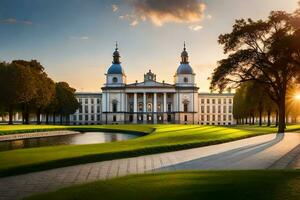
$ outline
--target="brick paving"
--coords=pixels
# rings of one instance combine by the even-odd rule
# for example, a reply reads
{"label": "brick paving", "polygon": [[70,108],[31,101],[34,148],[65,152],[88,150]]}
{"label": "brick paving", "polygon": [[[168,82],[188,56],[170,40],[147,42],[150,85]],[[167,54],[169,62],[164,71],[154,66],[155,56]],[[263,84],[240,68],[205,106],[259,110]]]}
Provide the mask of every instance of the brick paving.
{"label": "brick paving", "polygon": [[63,187],[99,180],[106,180],[111,178],[134,174],[165,171],[187,170],[194,170],[198,169],[202,170],[237,169],[265,169],[274,168],[278,169],[287,168],[300,168],[300,134],[294,133],[287,133],[283,135],[270,134],[231,142],[222,144],[186,150],[151,155],[122,159],[92,163],[73,166],[9,177],[0,178],[0,199],[4,200],[21,199],[31,194],[57,190]]}

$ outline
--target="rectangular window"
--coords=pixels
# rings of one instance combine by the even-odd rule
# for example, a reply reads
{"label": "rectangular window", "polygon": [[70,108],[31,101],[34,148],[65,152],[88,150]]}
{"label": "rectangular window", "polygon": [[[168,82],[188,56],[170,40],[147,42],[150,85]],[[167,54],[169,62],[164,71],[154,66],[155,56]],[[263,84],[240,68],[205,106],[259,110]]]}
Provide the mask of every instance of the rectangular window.
{"label": "rectangular window", "polygon": [[94,106],[91,106],[91,113],[94,113]]}
{"label": "rectangular window", "polygon": [[167,117],[167,121],[170,122],[171,122],[172,117],[170,116],[172,115],[168,115]]}
{"label": "rectangular window", "polygon": [[226,104],[226,99],[224,98],[223,100],[223,104]]}
{"label": "rectangular window", "polygon": [[113,122],[116,122],[117,120],[116,115],[114,115],[113,118]]}
{"label": "rectangular window", "polygon": [[229,99],[229,104],[232,104],[232,99]]}
{"label": "rectangular window", "polygon": [[82,115],[79,115],[79,121],[82,121]]}
{"label": "rectangular window", "polygon": [[88,99],[86,98],[85,100],[85,104],[88,104]]}
{"label": "rectangular window", "polygon": [[201,115],[201,121],[204,121],[204,115]]}
{"label": "rectangular window", "polygon": [[207,115],[206,119],[207,118],[206,122],[207,121],[210,121],[210,115]]}
{"label": "rectangular window", "polygon": [[232,106],[230,106],[228,107],[229,111],[227,112],[232,113]]}
{"label": "rectangular window", "polygon": [[97,113],[100,113],[100,106],[97,106]]}
{"label": "rectangular window", "polygon": [[201,99],[201,104],[204,104],[205,103],[205,99]]}
{"label": "rectangular window", "polygon": [[221,106],[219,104],[218,109],[218,113],[221,113]]}
{"label": "rectangular window", "polygon": [[201,113],[204,113],[205,111],[205,107],[203,106],[201,106]]}
{"label": "rectangular window", "polygon": [[215,121],[215,115],[212,115],[212,121]]}
{"label": "rectangular window", "polygon": [[85,115],[85,121],[86,121],[90,120],[88,119],[88,115]]}
{"label": "rectangular window", "polygon": [[76,121],[77,120],[77,116],[75,115],[73,115],[73,121]]}
{"label": "rectangular window", "polygon": [[186,123],[187,119],[187,115],[184,116],[184,120]]}
{"label": "rectangular window", "polygon": [[97,121],[101,121],[101,115],[97,115]]}
{"label": "rectangular window", "polygon": [[223,115],[223,121],[226,121],[227,119],[226,115]]}
{"label": "rectangular window", "polygon": [[172,106],[172,104],[170,103],[168,103],[168,112],[171,112]]}
{"label": "rectangular window", "polygon": [[81,104],[79,107],[79,113],[83,113],[82,112],[83,108],[82,110],[83,106]]}
{"label": "rectangular window", "polygon": [[207,113],[210,113],[210,106],[207,106]]}
{"label": "rectangular window", "polygon": [[228,117],[229,122],[230,121],[232,120],[232,116],[230,114]]}
{"label": "rectangular window", "polygon": [[91,104],[94,104],[94,99],[92,98],[91,100]]}
{"label": "rectangular window", "polygon": [[82,103],[82,99],[80,97],[78,100],[79,103]]}
{"label": "rectangular window", "polygon": [[97,104],[100,104],[100,100],[101,99],[97,98]]}
{"label": "rectangular window", "polygon": [[221,115],[218,115],[218,121],[221,121]]}
{"label": "rectangular window", "polygon": [[207,99],[207,104],[211,103],[210,102],[210,99]]}
{"label": "rectangular window", "polygon": [[221,99],[219,98],[218,100],[218,104],[221,104]]}
{"label": "rectangular window", "polygon": [[84,113],[88,113],[89,111],[88,112],[88,107],[89,106],[85,105]]}
{"label": "rectangular window", "polygon": [[95,120],[94,115],[91,115],[91,121],[94,121]]}
{"label": "rectangular window", "polygon": [[223,113],[227,113],[227,109],[226,108],[228,107],[224,106],[223,107]]}
{"label": "rectangular window", "polygon": [[212,104],[215,104],[215,99],[212,99]]}
{"label": "rectangular window", "polygon": [[216,113],[216,109],[214,105],[212,108],[213,109],[212,113]]}

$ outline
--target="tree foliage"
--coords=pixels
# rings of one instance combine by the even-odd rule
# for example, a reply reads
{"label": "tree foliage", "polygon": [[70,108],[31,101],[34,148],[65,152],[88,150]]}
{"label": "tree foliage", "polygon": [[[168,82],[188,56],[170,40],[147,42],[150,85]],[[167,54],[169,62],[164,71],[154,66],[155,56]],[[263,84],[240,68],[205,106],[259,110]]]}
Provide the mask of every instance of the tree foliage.
{"label": "tree foliage", "polygon": [[285,102],[287,89],[299,79],[300,69],[300,29],[299,22],[300,16],[296,12],[291,14],[281,11],[272,12],[267,20],[259,20],[255,21],[251,19],[246,20],[244,19],[236,20],[231,33],[224,34],[219,36],[219,43],[223,46],[225,55],[227,53],[227,58],[219,61],[218,66],[214,71],[211,82],[211,87],[224,90],[228,85],[238,87],[242,82],[254,81],[260,84],[262,88],[266,88],[266,94],[277,104],[279,111],[279,125],[278,132],[284,132],[285,124]]}

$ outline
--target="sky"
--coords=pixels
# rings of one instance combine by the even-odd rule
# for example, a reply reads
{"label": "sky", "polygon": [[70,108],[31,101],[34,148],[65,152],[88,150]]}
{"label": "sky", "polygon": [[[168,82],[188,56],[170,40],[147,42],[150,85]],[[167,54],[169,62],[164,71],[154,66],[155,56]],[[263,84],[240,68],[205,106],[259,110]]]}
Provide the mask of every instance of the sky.
{"label": "sky", "polygon": [[222,47],[217,42],[219,34],[229,33],[232,29],[235,19],[245,18],[260,19],[265,19],[272,10],[281,10],[292,12],[297,8],[297,0],[109,0],[0,0],[0,60],[8,62],[17,59],[29,60],[36,59],[44,66],[46,71],[53,80],[67,82],[78,91],[93,92],[99,92],[105,80],[105,74],[112,61],[112,56],[115,46],[115,41],[118,41],[122,65],[127,76],[127,83],[138,81],[143,81],[143,74],[150,69],[157,74],[157,81],[173,83],[173,77],[180,63],[180,55],[185,40],[191,66],[196,74],[196,82],[201,92],[209,92],[209,82],[208,78],[217,65],[217,61],[225,57]]}

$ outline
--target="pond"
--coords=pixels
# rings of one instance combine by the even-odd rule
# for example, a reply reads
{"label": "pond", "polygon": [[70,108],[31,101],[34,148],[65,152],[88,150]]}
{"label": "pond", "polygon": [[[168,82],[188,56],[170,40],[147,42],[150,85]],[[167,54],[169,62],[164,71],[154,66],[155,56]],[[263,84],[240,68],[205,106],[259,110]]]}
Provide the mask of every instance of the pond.
{"label": "pond", "polygon": [[105,143],[128,140],[138,137],[140,137],[136,134],[121,133],[113,132],[115,133],[107,132],[84,132],[86,133],[81,133],[70,135],[53,136],[49,137],[33,138],[24,139],[0,142],[0,151],[3,151],[16,149],[29,148],[46,146],[65,145],[69,145],[90,144]]}

